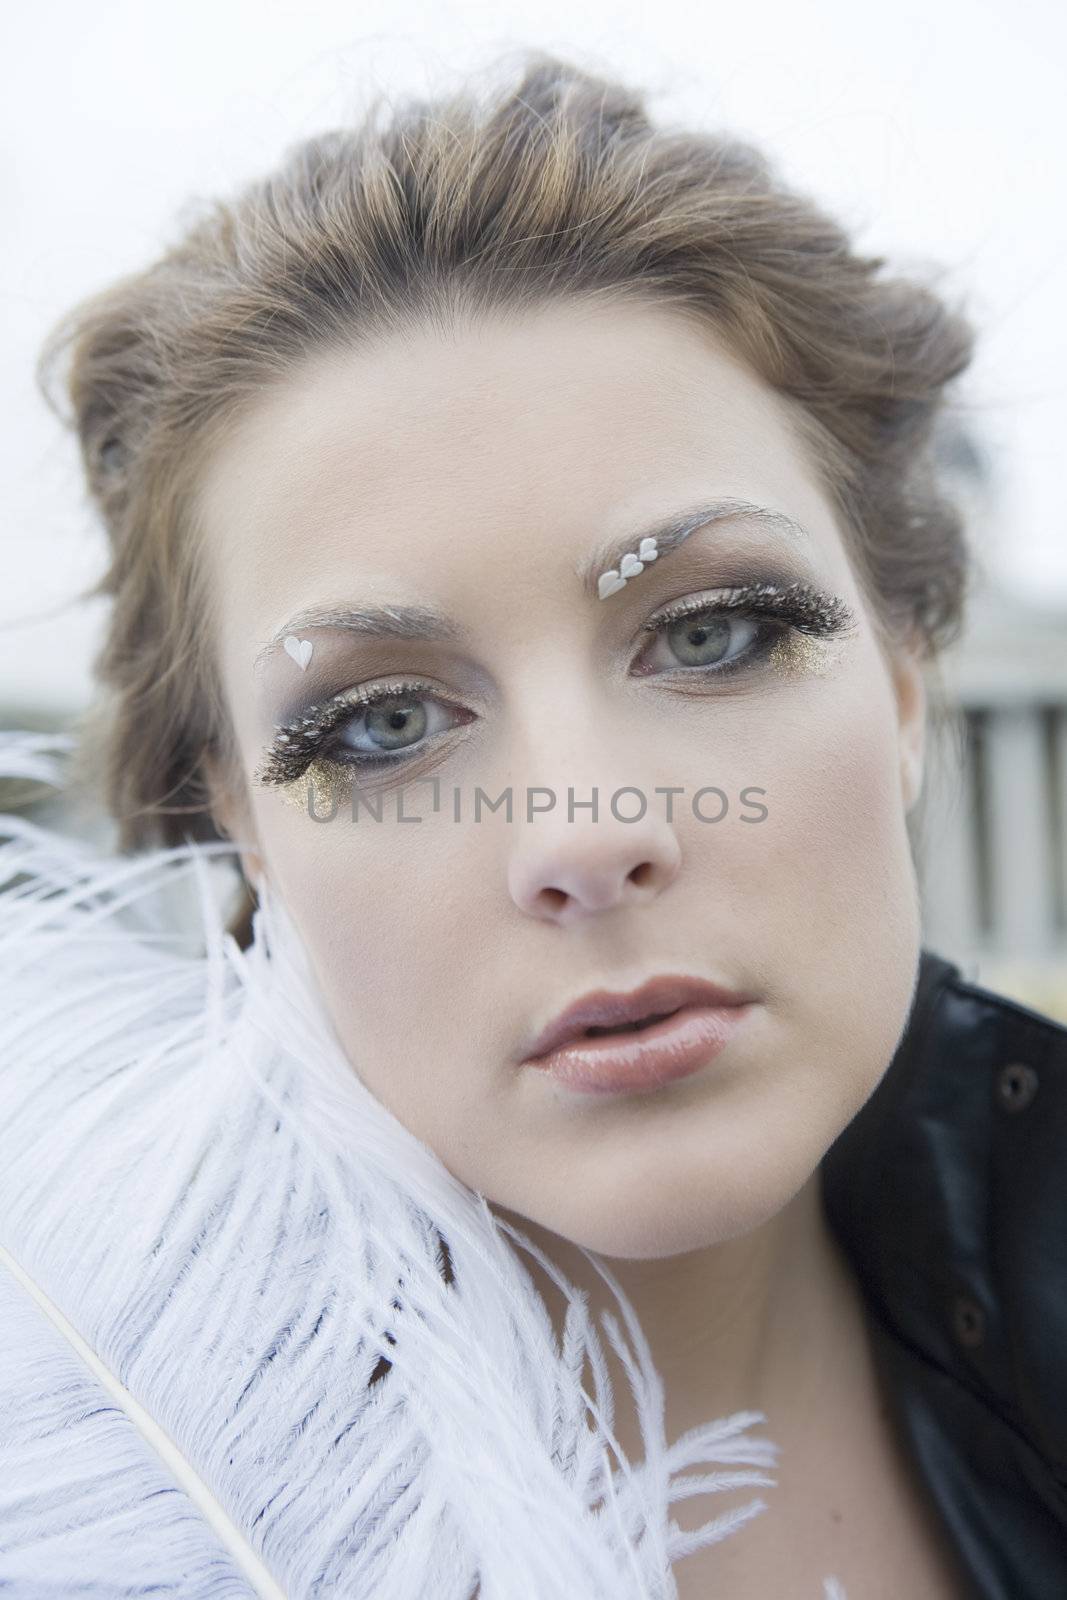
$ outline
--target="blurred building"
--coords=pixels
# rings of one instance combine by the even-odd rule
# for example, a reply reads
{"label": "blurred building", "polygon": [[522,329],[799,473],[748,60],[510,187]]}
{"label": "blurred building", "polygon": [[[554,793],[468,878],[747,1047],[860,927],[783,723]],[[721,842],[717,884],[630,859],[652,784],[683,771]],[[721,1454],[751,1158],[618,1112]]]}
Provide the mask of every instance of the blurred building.
{"label": "blurred building", "polygon": [[994,528],[1005,525],[989,460],[961,429],[945,434],[941,461],[955,498],[964,506],[979,569],[964,636],[943,658],[930,691],[947,710],[931,747],[919,861],[926,943],[960,964],[967,975],[1067,1021],[1067,610],[1041,609],[999,591],[991,575]]}

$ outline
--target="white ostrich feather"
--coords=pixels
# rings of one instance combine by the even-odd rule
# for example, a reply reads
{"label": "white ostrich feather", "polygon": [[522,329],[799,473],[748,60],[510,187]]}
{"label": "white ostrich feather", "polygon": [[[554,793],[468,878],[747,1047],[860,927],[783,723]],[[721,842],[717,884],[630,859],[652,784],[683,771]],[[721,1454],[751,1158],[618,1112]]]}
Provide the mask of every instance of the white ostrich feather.
{"label": "white ostrich feather", "polygon": [[[686,1533],[670,1514],[676,1499],[747,1485],[768,1486],[778,1447],[746,1432],[763,1414],[741,1411],[666,1442],[662,1386],[632,1308],[603,1262],[590,1256],[616,1295],[622,1317],[601,1319],[634,1390],[645,1456],[629,1463],[613,1441],[613,1401],[602,1341],[582,1294],[519,1232],[505,1225],[367,1090],[333,1034],[298,936],[282,905],[264,893],[246,953],[226,932],[210,863],[236,846],[192,844],[135,855],[110,854],[10,812],[0,822],[0,1590],[18,1600],[113,1599],[167,1593],[195,1600],[345,1596],[366,1600],[666,1600],[678,1592],[672,1566],[767,1509],[761,1496]],[[62,785],[68,737],[0,732],[0,773]],[[523,1254],[529,1251],[568,1299],[562,1348]],[[195,889],[197,939],[175,926],[174,893]],[[827,1578],[824,1600],[844,1593]]]}

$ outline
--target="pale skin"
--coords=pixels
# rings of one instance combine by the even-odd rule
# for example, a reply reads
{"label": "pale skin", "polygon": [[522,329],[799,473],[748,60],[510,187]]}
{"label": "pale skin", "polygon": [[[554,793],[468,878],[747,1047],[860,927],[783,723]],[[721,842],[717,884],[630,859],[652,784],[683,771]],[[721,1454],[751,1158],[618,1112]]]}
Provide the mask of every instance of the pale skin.
{"label": "pale skin", "polygon": [[[919,907],[905,821],[922,785],[926,697],[917,652],[880,641],[829,498],[777,395],[719,339],[658,306],[562,304],[444,335],[424,328],[369,349],[321,355],[268,394],[216,448],[201,482],[201,508],[217,604],[216,659],[242,762],[235,785],[216,773],[216,815],[241,844],[245,872],[281,895],[303,937],[342,1045],[362,1079],[456,1174],[544,1246],[599,1305],[611,1305],[582,1249],[601,1252],[633,1302],[666,1387],[668,1437],[733,1410],[761,1410],[782,1453],[766,1510],[739,1533],[676,1568],[681,1594],[821,1596],[821,1577],[833,1571],[854,1600],[954,1594],[944,1549],[880,1409],[856,1287],[827,1230],[818,1201],[819,1161],[885,1072],[906,1021],[920,945]],[[431,679],[445,704],[402,781],[437,775],[445,793],[551,787],[561,804],[530,822],[488,812],[478,824],[411,799],[423,822],[313,822],[302,805],[254,779],[273,734],[302,688],[302,668],[279,645],[255,673],[256,655],[304,607],[342,603],[436,606],[455,619],[463,641],[381,640],[324,627],[300,630],[333,672],[330,693],[403,678]],[[565,1005],[591,989],[629,990],[654,974],[682,972],[758,993],[747,1023],[709,1068],[652,1095],[577,1097],[520,1061],[523,1044]],[[851,607],[859,625],[816,666],[686,679],[660,640],[654,673],[632,673],[651,645],[639,624],[666,602],[727,587],[748,558],[781,562]],[[792,542],[741,519],[696,533],[603,601],[582,591],[574,570],[602,542],[696,501],[739,496],[788,514],[808,532]],[[716,785],[735,801],[735,814],[711,826],[680,804],[669,821],[656,787]],[[753,1497],[750,1489],[675,1507],[684,1528]],[[617,821],[605,801],[620,786],[638,786],[651,802],[640,821]],[[755,827],[738,823],[735,798],[747,784],[761,787],[768,815]],[[618,1439],[634,1455],[640,1437],[615,1365]],[[566,812],[567,789],[603,796],[599,815]]]}

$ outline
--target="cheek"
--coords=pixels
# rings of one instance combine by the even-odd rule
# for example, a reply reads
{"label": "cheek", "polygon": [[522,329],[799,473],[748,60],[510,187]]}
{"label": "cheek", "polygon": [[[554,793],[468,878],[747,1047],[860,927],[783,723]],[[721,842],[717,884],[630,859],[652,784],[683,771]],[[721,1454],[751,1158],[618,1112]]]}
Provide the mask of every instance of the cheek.
{"label": "cheek", "polygon": [[914,883],[901,787],[896,718],[889,694],[876,679],[867,694],[845,694],[829,715],[808,727],[780,807],[781,826],[776,844],[787,851],[792,898],[808,907],[808,933],[814,932],[811,917],[820,916],[819,930],[843,942],[847,931],[868,928],[877,940],[879,927],[912,903]]}
{"label": "cheek", "polygon": [[385,795],[380,822],[364,813],[355,824],[342,808],[331,821],[318,823],[272,796],[261,802],[258,825],[274,882],[302,937],[342,1047],[368,1088],[417,1133],[434,1126],[444,1107],[434,1107],[435,1095],[449,1089],[447,1107],[455,1101],[455,1079],[428,1060],[436,1048],[445,1062],[469,1023],[468,974],[493,969],[494,931],[476,905],[478,886],[490,884],[490,874],[481,864],[493,830],[455,826],[432,815],[415,790],[405,802],[405,815],[422,815],[422,821],[397,822],[393,797]]}
{"label": "cheek", "polygon": [[901,789],[896,709],[889,682],[874,663],[867,671],[846,673],[809,716],[785,716],[776,724],[765,764],[768,816],[760,823],[734,829],[735,840],[744,835],[730,881],[741,921],[753,937],[744,941],[766,968],[757,973],[794,1040],[822,1059],[842,1092],[842,1108],[858,1109],[890,1059],[906,1017],[920,939],[919,902]]}

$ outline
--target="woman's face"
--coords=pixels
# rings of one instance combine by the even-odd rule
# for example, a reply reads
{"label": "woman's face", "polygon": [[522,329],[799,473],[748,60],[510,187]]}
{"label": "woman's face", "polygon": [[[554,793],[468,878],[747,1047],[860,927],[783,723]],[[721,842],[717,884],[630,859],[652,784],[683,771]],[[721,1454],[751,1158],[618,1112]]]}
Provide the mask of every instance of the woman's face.
{"label": "woman's face", "polygon": [[[919,948],[918,901],[904,818],[921,785],[924,697],[915,659],[883,655],[826,494],[778,396],[712,336],[660,306],[558,304],[519,320],[494,319],[449,338],[429,329],[361,352],[320,357],[264,399],[220,444],[203,478],[202,512],[217,592],[220,672],[240,751],[246,793],[221,817],[243,843],[249,876],[264,875],[300,930],[344,1050],[367,1087],[461,1179],[492,1201],[597,1252],[634,1258],[674,1254],[742,1234],[764,1222],[799,1190],[886,1069],[906,1020]],[[725,1050],[694,1073],[647,1093],[583,1094],[523,1060],[537,1031],[589,990],[629,991],[659,973],[699,976],[755,997]],[[850,608],[855,625],[827,642],[741,611],[642,629],[671,602],[722,597],[748,579],[807,582]],[[721,498],[746,500],[792,518],[801,531],[748,514],[707,521],[604,599],[596,592],[601,548]],[[308,770],[282,784],[261,781],[278,729],[289,727],[286,775],[307,758],[292,723],[341,694],[349,702]],[[384,607],[444,613],[449,629],[379,632],[341,625],[336,613]],[[383,710],[349,703],[359,687],[397,694]],[[377,770],[336,764],[372,757]],[[577,575],[593,559],[591,590]]]}

